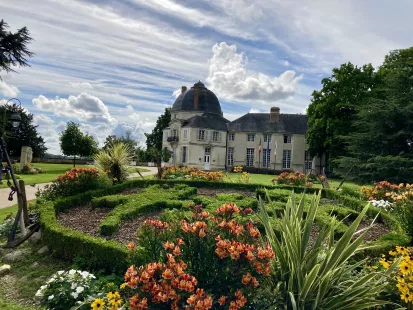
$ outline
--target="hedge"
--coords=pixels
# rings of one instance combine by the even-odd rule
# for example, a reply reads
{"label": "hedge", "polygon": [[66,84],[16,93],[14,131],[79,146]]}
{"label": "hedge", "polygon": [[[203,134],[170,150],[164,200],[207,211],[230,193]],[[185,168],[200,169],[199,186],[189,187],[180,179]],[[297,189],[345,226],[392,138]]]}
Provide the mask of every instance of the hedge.
{"label": "hedge", "polygon": [[[105,228],[100,228],[109,233],[118,227],[121,220],[132,217],[140,213],[158,208],[179,208],[192,202],[191,200],[180,201],[169,197],[164,197],[166,201],[157,200],[156,204],[142,201],[135,201],[135,205],[127,205],[133,203],[123,200],[125,195],[116,195],[123,191],[132,188],[146,188],[152,185],[157,185],[161,188],[170,188],[176,186],[175,191],[179,192],[181,199],[187,199],[194,194],[194,189],[186,189],[178,184],[184,184],[191,187],[200,188],[204,187],[215,188],[239,189],[253,191],[262,197],[266,197],[262,184],[246,184],[200,181],[164,180],[133,180],[102,190],[89,191],[78,195],[40,204],[40,220],[44,241],[58,257],[70,260],[78,256],[83,258],[91,268],[123,273],[127,265],[127,247],[115,241],[89,235],[62,226],[57,222],[56,214],[77,205],[83,205],[92,201],[96,207],[109,207],[113,209],[104,221]],[[391,215],[386,212],[372,206],[368,212],[368,217],[374,217],[379,213],[378,220],[386,224],[392,231],[373,243],[375,247],[368,250],[364,253],[381,253],[397,245],[405,245],[411,240],[403,231],[397,220]],[[333,190],[324,189],[321,196],[337,201],[346,207],[336,206],[321,206],[321,212],[316,220],[319,224],[327,221],[328,212],[332,210],[338,219],[342,219],[350,209],[358,212],[365,206],[365,202],[353,197],[345,196]],[[225,200],[230,197],[237,198],[241,196],[222,194],[215,198],[200,196],[192,197],[194,203],[201,203],[207,205],[212,205],[221,199]],[[295,187],[283,185],[265,186],[269,190],[287,190],[290,194],[293,190],[298,193],[314,193],[320,189]],[[234,201],[244,207],[257,207],[256,199],[247,198]],[[274,201],[272,210],[277,214],[282,213],[284,203]],[[168,216],[180,216],[172,210]],[[276,227],[279,221],[274,217],[272,221]],[[354,214],[350,211],[349,221]],[[115,195],[111,199],[107,195]],[[268,204],[266,208],[271,209]],[[141,193],[138,194],[141,200]]]}

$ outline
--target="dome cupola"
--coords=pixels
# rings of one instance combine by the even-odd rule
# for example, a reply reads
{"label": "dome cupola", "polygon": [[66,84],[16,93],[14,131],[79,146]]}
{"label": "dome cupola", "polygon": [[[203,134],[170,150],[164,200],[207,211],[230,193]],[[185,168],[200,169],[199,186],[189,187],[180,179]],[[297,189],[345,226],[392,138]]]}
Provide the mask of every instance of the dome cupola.
{"label": "dome cupola", "polygon": [[173,112],[184,111],[200,112],[216,114],[222,116],[222,112],[220,104],[218,99],[216,95],[211,91],[207,89],[203,83],[199,81],[192,86],[188,91],[184,85],[182,88],[181,93],[173,104],[172,109]]}

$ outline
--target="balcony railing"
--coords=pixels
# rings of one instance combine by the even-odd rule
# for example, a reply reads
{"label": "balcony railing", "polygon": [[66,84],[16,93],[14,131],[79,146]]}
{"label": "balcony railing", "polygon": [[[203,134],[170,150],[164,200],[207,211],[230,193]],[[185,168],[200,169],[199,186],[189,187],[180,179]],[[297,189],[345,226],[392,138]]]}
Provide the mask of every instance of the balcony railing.
{"label": "balcony railing", "polygon": [[167,136],[167,141],[170,142],[178,142],[179,140],[178,136],[169,136],[168,138]]}

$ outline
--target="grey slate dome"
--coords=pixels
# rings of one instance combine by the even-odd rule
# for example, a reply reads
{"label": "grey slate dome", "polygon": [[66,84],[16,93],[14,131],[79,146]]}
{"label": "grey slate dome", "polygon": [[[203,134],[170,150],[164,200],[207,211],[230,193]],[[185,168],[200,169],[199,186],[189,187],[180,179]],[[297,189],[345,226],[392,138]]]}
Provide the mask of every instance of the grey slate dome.
{"label": "grey slate dome", "polygon": [[218,99],[216,95],[211,91],[207,89],[203,83],[200,81],[188,90],[187,91],[185,86],[181,89],[183,90],[174,103],[172,107],[172,111],[187,111],[202,112],[216,114],[222,116],[222,112],[220,104]]}

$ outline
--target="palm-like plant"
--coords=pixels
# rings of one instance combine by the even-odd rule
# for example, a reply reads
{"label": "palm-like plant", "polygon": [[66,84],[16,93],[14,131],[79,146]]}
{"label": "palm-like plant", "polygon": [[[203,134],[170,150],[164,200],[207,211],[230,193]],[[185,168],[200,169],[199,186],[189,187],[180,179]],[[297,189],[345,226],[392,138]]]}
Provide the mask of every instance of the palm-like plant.
{"label": "palm-like plant", "polygon": [[119,142],[121,143],[112,144],[105,150],[100,151],[94,158],[95,160],[95,165],[101,172],[106,173],[116,182],[122,182],[126,180],[129,174],[128,170],[128,166],[133,158],[133,154],[131,149],[129,145]]}
{"label": "palm-like plant", "polygon": [[276,259],[274,265],[275,270],[276,286],[278,304],[284,304],[281,308],[294,310],[299,309],[321,309],[325,310],[330,309],[338,310],[343,309],[365,309],[385,304],[387,303],[377,298],[387,284],[385,278],[392,271],[383,272],[357,273],[366,261],[350,262],[349,259],[366,248],[362,244],[363,234],[354,240],[354,235],[369,206],[366,206],[339,241],[334,241],[334,232],[337,221],[333,218],[330,226],[321,229],[313,247],[310,246],[310,237],[318,207],[321,194],[314,194],[310,207],[305,209],[304,194],[297,206],[293,192],[281,219],[281,225],[278,237],[270,223],[270,219],[260,198],[260,212],[268,240],[276,254]]}

